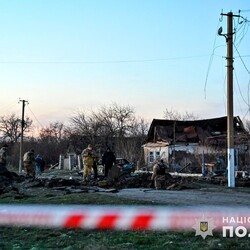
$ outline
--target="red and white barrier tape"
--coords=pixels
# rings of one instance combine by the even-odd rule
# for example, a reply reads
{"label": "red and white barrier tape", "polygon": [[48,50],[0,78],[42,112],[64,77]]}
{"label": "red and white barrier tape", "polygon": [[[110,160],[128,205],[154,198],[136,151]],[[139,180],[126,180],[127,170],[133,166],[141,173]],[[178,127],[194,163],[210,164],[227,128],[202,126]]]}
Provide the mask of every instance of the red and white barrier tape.
{"label": "red and white barrier tape", "polygon": [[[70,228],[93,229],[131,230],[159,230],[163,231],[192,230],[196,220],[203,217],[211,218],[216,226],[215,230],[219,230],[226,225],[232,225],[232,221],[230,218],[244,218],[247,223],[243,226],[250,229],[250,209],[244,208],[212,207],[201,207],[197,208],[189,207],[185,208],[173,207],[139,206],[135,207],[123,206],[70,206],[36,205],[0,205],[0,225],[17,226],[48,227],[46,228]],[[225,218],[229,218],[227,223],[225,222]],[[247,219],[249,217],[249,223]],[[233,220],[235,226],[235,220]]]}

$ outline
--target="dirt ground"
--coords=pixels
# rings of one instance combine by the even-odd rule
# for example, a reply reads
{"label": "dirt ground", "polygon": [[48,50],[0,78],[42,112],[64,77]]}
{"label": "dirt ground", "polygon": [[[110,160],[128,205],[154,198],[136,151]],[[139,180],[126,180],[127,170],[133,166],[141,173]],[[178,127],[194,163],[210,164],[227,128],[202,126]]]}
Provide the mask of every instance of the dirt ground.
{"label": "dirt ground", "polygon": [[172,206],[207,206],[211,205],[215,206],[238,207],[250,207],[250,187],[244,187],[228,188],[227,185],[217,185],[209,183],[196,181],[192,182],[189,187],[185,182],[185,189],[179,190],[155,190],[154,188],[142,187],[130,188],[122,187],[98,187],[98,182],[91,186],[90,184],[84,185],[82,182],[82,176],[77,171],[71,172],[57,170],[44,173],[36,181],[26,180],[15,184],[14,187],[10,188],[6,186],[5,191],[1,197],[5,196],[21,194],[28,195],[63,195],[69,193],[94,193],[102,195],[110,195],[115,197],[135,200],[148,201],[154,204],[160,204]]}
{"label": "dirt ground", "polygon": [[198,206],[202,205],[209,206],[207,205],[222,206],[233,207],[237,206],[240,207],[244,206],[249,207],[250,205],[250,188],[242,188],[230,189],[226,187],[207,187],[209,188],[194,189],[182,190],[178,191],[170,190],[141,189],[140,188],[130,189],[123,189],[116,193],[109,193],[109,195],[131,199],[150,201],[153,203],[158,203],[165,204],[171,206]]}
{"label": "dirt ground", "polygon": [[215,184],[211,184],[210,182],[196,180],[189,185],[184,182],[184,186],[189,188],[181,190],[156,190],[153,188],[126,188],[118,189],[118,192],[109,192],[103,194],[105,194],[122,198],[137,200],[149,201],[153,203],[158,203],[171,206],[206,206],[213,205],[211,206],[242,207],[250,207],[250,187],[242,187],[228,188],[227,184],[227,180],[225,178],[226,183],[222,185]]}

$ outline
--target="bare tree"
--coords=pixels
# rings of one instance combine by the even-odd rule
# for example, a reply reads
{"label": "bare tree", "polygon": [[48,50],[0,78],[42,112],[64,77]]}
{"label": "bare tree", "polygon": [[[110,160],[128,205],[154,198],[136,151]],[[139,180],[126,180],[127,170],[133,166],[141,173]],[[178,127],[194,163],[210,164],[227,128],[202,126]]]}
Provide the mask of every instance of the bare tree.
{"label": "bare tree", "polygon": [[55,122],[48,125],[50,126],[46,128],[42,128],[39,134],[41,139],[45,139],[49,142],[56,143],[60,143],[64,134],[64,124],[60,122]]}
{"label": "bare tree", "polygon": [[73,133],[85,135],[93,135],[93,136],[98,134],[98,130],[100,126],[98,122],[95,118],[93,114],[87,115],[86,113],[82,112],[78,112],[76,115],[70,118],[70,122],[71,128]]}
{"label": "bare tree", "polygon": [[164,118],[171,120],[175,120],[177,121],[184,120],[182,121],[187,120],[195,120],[199,118],[199,117],[195,115],[192,113],[190,113],[186,111],[184,113],[180,113],[179,111],[171,109],[166,108],[166,110],[164,112]]}
{"label": "bare tree", "polygon": [[134,110],[129,106],[120,106],[116,104],[112,104],[110,107],[103,107],[97,112],[91,112],[89,115],[85,112],[80,112],[75,116],[70,119],[71,123],[70,125],[72,132],[93,138],[98,136],[102,136],[106,138],[119,137],[124,137],[128,135],[130,130],[134,123]]}
{"label": "bare tree", "polygon": [[133,108],[129,106],[122,106],[115,103],[108,107],[104,107],[100,108],[97,112],[93,112],[89,113],[83,112],[79,113],[70,119],[71,122],[70,127],[68,130],[71,131],[71,137],[75,144],[77,144],[76,137],[80,140],[82,144],[89,142],[94,144],[99,147],[100,152],[107,146],[111,146],[112,149],[116,151],[116,153],[125,157],[132,155],[138,155],[137,150],[135,153],[135,144],[140,150],[142,142],[145,138],[145,134],[147,133],[147,126],[143,119],[139,120],[135,119],[135,113]]}
{"label": "bare tree", "polygon": [[49,163],[53,163],[51,164],[57,163],[59,159],[59,155],[62,154],[66,153],[67,149],[69,145],[69,140],[66,131],[66,129],[63,123],[57,121],[57,122],[52,123],[46,128],[42,128],[40,132],[39,139],[38,137],[37,142],[36,151],[44,157],[46,162]]}
{"label": "bare tree", "polygon": [[[21,119],[16,116],[18,115],[12,114],[8,116],[4,116],[0,117],[0,132],[4,141],[8,141],[12,143],[16,143],[17,142],[21,135]],[[31,128],[32,122],[32,120],[28,117],[27,116],[24,122],[24,131],[29,132]]]}
{"label": "bare tree", "polygon": [[148,131],[150,125],[142,118],[135,118],[131,124],[131,125],[128,130],[128,134],[131,136],[139,136],[137,137],[141,136],[144,137],[147,135]]}
{"label": "bare tree", "polygon": [[133,108],[129,106],[119,106],[118,104],[114,103],[109,107],[102,107],[99,111],[99,112],[95,114],[96,119],[98,120],[102,127],[107,132],[112,136],[120,137],[124,137],[128,135],[130,128],[133,126],[135,117],[134,118],[134,113],[135,113]]}

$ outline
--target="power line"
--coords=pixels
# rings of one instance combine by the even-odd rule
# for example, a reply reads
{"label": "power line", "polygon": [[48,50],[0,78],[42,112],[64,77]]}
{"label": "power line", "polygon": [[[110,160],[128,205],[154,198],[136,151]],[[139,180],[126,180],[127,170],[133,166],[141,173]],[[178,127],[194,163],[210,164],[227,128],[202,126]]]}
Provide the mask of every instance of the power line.
{"label": "power line", "polygon": [[104,64],[123,63],[135,63],[154,62],[167,61],[174,60],[178,60],[191,59],[195,58],[206,57],[210,55],[198,55],[196,56],[190,56],[174,57],[166,58],[146,59],[137,59],[121,60],[93,61],[63,61],[65,62],[59,61],[0,61],[0,64]]}
{"label": "power line", "polygon": [[1,107],[1,112],[3,112],[3,113],[7,111],[11,111],[9,110],[12,109],[15,105],[16,107],[18,103],[15,102],[17,101],[13,102],[9,104],[7,104]]}
{"label": "power line", "polygon": [[[243,17],[240,17],[238,19],[237,27],[236,25],[235,32],[235,37],[234,41],[236,44],[236,40],[240,40],[237,43],[237,47],[238,47],[245,36],[247,34],[249,25],[247,19],[243,18],[243,22],[238,20]],[[238,38],[237,34],[239,34],[240,39],[236,39]]]}
{"label": "power line", "polygon": [[[213,45],[213,49],[211,54],[210,57],[207,71],[206,76],[204,87],[204,92],[205,98],[206,100],[206,89],[208,78],[210,71],[214,56],[215,51],[217,48],[222,46],[222,45],[215,47],[217,35],[217,32],[216,32]],[[217,31],[219,26],[220,21],[220,19],[217,26],[217,30],[216,28]]]}
{"label": "power line", "polygon": [[250,57],[250,55],[243,55],[239,56],[235,56],[235,58],[242,57],[240,58],[246,57]]}
{"label": "power line", "polygon": [[239,10],[239,14],[241,12],[250,12],[250,8],[249,10]]}
{"label": "power line", "polygon": [[250,76],[250,72],[247,67],[240,54],[236,46],[234,45],[235,48],[238,54],[240,59],[242,60],[240,61],[244,64],[243,65]]}
{"label": "power line", "polygon": [[44,127],[39,121],[36,116],[32,111],[29,106],[28,104],[28,107],[33,116],[38,123],[41,127]]}
{"label": "power line", "polygon": [[[241,97],[243,101],[248,107],[249,109],[249,102],[244,99],[246,98],[244,98],[241,90],[240,87],[237,76],[235,69],[234,72],[236,81],[239,91]],[[249,97],[249,92],[248,95]]]}

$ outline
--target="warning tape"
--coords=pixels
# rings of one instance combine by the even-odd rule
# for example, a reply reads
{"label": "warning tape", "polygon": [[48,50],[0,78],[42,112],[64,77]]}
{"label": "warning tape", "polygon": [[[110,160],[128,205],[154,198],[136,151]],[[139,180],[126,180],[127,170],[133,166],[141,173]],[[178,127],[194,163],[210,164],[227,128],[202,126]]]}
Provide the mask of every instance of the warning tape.
{"label": "warning tape", "polygon": [[215,230],[219,230],[226,225],[243,225],[237,221],[246,222],[244,226],[250,229],[250,209],[244,208],[212,207],[200,207],[196,208],[190,207],[184,208],[174,207],[138,206],[134,207],[126,206],[77,206],[39,205],[0,205],[0,226],[12,226],[58,228],[69,228],[96,229],[100,230],[104,229],[119,230],[155,230],[166,231],[191,230],[197,219],[204,218],[212,219],[216,226]]}

